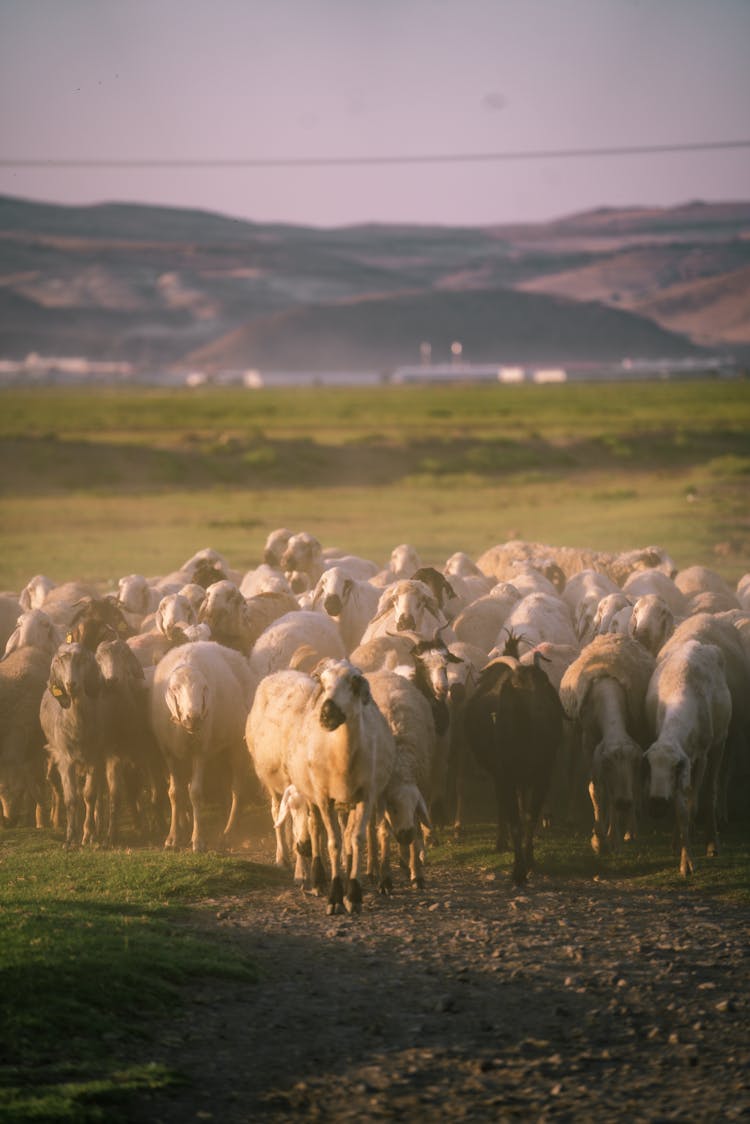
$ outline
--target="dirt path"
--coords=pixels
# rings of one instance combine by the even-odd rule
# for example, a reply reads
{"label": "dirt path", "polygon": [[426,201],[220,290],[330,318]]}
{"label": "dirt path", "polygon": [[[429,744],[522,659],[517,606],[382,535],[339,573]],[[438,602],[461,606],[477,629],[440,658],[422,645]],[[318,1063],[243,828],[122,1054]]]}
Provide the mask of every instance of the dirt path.
{"label": "dirt path", "polygon": [[[327,918],[323,901],[290,888],[212,902],[193,917],[199,928],[217,928],[258,962],[262,977],[257,985],[205,982],[193,994],[186,1018],[163,1027],[150,1057],[185,1073],[189,1082],[178,1091],[142,1102],[143,1119],[171,1124],[211,1120],[226,1122],[317,1120],[483,1121],[520,1120],[724,1121],[750,1116],[750,928],[747,910],[701,898],[681,887],[667,893],[636,892],[603,880],[561,885],[539,876],[521,893],[504,880],[462,869],[428,868],[428,889],[418,893],[399,882],[391,899],[367,893],[361,916]],[[249,857],[271,861],[270,838],[263,839]]]}

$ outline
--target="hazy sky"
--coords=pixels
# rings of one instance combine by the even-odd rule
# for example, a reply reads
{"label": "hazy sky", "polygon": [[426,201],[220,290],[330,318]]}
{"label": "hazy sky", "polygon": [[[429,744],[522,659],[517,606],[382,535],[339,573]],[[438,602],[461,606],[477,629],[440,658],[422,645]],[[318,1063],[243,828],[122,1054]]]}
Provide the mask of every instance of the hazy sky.
{"label": "hazy sky", "polygon": [[[750,0],[0,0],[0,159],[199,160],[406,156],[669,145],[750,138]],[[668,205],[696,199],[750,199],[750,147],[736,150],[498,162],[317,167],[0,167],[0,192],[56,202],[136,201],[208,209],[239,217],[330,226],[362,221],[412,221],[464,224],[542,220],[602,205]]]}

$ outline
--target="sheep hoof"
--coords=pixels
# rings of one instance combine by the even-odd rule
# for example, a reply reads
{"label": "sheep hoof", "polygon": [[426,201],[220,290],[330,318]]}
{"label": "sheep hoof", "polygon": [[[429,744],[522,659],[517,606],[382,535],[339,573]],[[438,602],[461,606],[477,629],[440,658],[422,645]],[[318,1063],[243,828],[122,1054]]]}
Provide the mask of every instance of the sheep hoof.
{"label": "sheep hoof", "polygon": [[719,852],[719,847],[717,841],[711,841],[707,843],[706,849],[706,853],[707,857],[713,858],[718,856]]}
{"label": "sheep hoof", "polygon": [[362,902],[362,892],[358,880],[352,879],[349,884],[344,902],[345,907],[348,913],[357,913],[361,912]]}
{"label": "sheep hoof", "polygon": [[390,876],[386,876],[381,880],[379,887],[379,893],[382,895],[391,895],[393,888],[393,884]]}
{"label": "sheep hoof", "polygon": [[419,890],[423,890],[425,886],[424,877],[419,876],[411,879],[411,885],[413,889]]}

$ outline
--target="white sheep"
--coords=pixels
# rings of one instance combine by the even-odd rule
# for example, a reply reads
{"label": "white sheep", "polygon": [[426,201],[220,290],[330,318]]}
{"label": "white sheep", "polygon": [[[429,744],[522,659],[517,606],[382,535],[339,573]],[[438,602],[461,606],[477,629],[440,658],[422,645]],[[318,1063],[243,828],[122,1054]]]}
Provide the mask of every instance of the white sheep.
{"label": "white sheep", "polygon": [[314,589],[310,608],[320,608],[337,621],[341,636],[347,653],[351,652],[360,642],[367,626],[377,609],[380,595],[380,591],[368,582],[351,578],[346,570],[338,566],[333,566],[323,572]]}
{"label": "white sheep", "polygon": [[[706,567],[695,565],[679,571],[675,577],[675,584],[687,599],[688,613],[704,611],[728,611],[740,607],[737,597],[723,578],[715,571]],[[709,608],[709,603],[715,607]]]}
{"label": "white sheep", "polygon": [[289,667],[293,658],[300,648],[306,647],[316,652],[318,659],[329,657],[342,660],[346,654],[337,623],[326,615],[313,610],[298,610],[286,614],[275,620],[263,631],[254,646],[249,662],[254,675],[258,681],[273,672]]}
{"label": "white sheep", "polygon": [[658,570],[649,570],[631,574],[623,584],[623,591],[636,601],[641,596],[652,595],[660,596],[667,605],[675,618],[682,619],[687,615],[688,609],[687,600],[685,596],[670,577]]}
{"label": "white sheep", "polygon": [[41,608],[49,592],[55,587],[56,583],[46,575],[39,574],[32,577],[27,583],[21,593],[19,600],[21,607],[24,611]]}
{"label": "white sheep", "polygon": [[694,865],[690,851],[689,828],[704,790],[708,832],[707,855],[718,854],[717,805],[717,786],[732,710],[732,700],[725,676],[723,655],[718,647],[691,640],[674,649],[659,661],[648,689],[646,707],[654,739],[646,753],[649,770],[650,807],[655,814],[673,801],[680,849],[680,872],[683,877],[693,873]]}
{"label": "white sheep", "polygon": [[18,617],[14,630],[8,638],[5,648],[6,657],[12,652],[25,647],[35,647],[44,653],[50,662],[57,649],[64,639],[62,631],[42,609],[32,609],[21,613]]}
{"label": "white sheep", "polygon": [[746,610],[750,610],[750,573],[745,573],[738,581],[736,589],[736,596],[739,603],[740,607]]}
{"label": "white sheep", "polygon": [[521,599],[521,593],[509,582],[500,582],[495,585],[488,594],[479,598],[468,605],[453,619],[452,626],[456,639],[482,649],[486,654],[493,648],[506,620],[512,609]]}
{"label": "white sheep", "polygon": [[320,541],[307,532],[301,532],[290,537],[281,560],[281,568],[287,573],[298,572],[308,575],[311,586],[316,583],[325,569],[335,565],[346,570],[350,577],[366,580],[378,573],[378,566],[372,561],[353,555],[345,555],[326,559]]}
{"label": "white sheep", "polygon": [[227,580],[222,580],[211,585],[207,590],[199,612],[199,621],[208,624],[212,638],[221,643],[249,655],[259,637],[269,625],[283,616],[298,611],[298,606],[293,594],[284,592],[265,592],[246,599],[242,594],[236,584]]}
{"label": "white sheep", "polygon": [[559,596],[542,593],[532,593],[522,599],[512,608],[496,641],[496,647],[504,648],[504,634],[512,634],[520,640],[518,652],[519,656],[544,642],[577,647],[578,641],[568,607]]}
{"label": "white sheep", "polygon": [[625,593],[619,591],[603,596],[596,606],[589,630],[585,634],[585,641],[579,631],[579,637],[584,645],[596,636],[610,633],[624,635],[628,633],[628,627],[634,604],[633,600]]}
{"label": "white sheep", "polygon": [[430,588],[423,582],[405,578],[390,585],[381,594],[375,614],[369,623],[362,637],[363,644],[376,637],[406,631],[416,633],[424,639],[431,639],[440,629],[446,639],[456,639],[451,630],[447,628],[448,622]]}
{"label": "white sheep", "polygon": [[654,657],[633,639],[617,634],[603,634],[594,638],[567,669],[560,683],[559,695],[567,716],[581,725],[583,760],[594,817],[591,846],[597,854],[608,846],[618,850],[624,836],[634,838],[643,749],[646,740],[643,717],[645,696],[655,664]]}
{"label": "white sheep", "polygon": [[247,763],[244,740],[245,726],[256,684],[246,660],[240,653],[212,641],[196,641],[173,649],[162,658],[156,667],[151,695],[151,722],[154,733],[168,766],[170,777],[169,795],[171,808],[170,829],[164,844],[166,848],[177,848],[182,826],[186,819],[188,792],[192,811],[192,850],[205,850],[204,784],[206,773],[223,753],[228,754],[231,771],[231,806],[223,837],[229,841],[237,824],[240,794]]}
{"label": "white sheep", "polygon": [[[327,913],[361,910],[360,868],[368,824],[377,809],[391,775],[395,753],[394,740],[385,718],[373,701],[366,678],[346,660],[327,659],[320,662],[306,689],[300,686],[301,707],[294,711],[288,704],[288,672],[271,674],[260,683],[253,706],[264,718],[256,724],[251,710],[247,743],[256,746],[267,737],[281,747],[290,781],[311,806],[316,829],[311,832],[313,886],[320,891],[326,884],[321,852],[325,835],[331,869]],[[348,838],[352,847],[347,888],[344,893],[343,847],[339,814],[349,815]],[[282,697],[277,705],[274,693],[281,673]]]}
{"label": "white sheep", "polygon": [[397,580],[409,579],[423,565],[419,553],[413,545],[406,543],[402,543],[393,548],[388,564],[385,568],[377,572],[372,579],[374,585],[383,589]]}
{"label": "white sheep", "polygon": [[[424,884],[422,827],[431,828],[428,806],[430,800],[435,744],[435,729],[429,704],[417,688],[401,675],[384,670],[369,674],[367,678],[373,698],[388,723],[395,742],[395,757],[390,778],[385,790],[385,815],[400,847],[408,852],[411,884],[421,889]],[[380,822],[380,891],[388,892],[392,886],[388,857],[386,823]]]}
{"label": "white sheep", "polygon": [[589,642],[595,634],[594,629],[594,620],[598,606],[604,597],[617,594],[621,592],[615,582],[605,574],[589,569],[585,569],[571,576],[568,580],[561,596],[570,609],[576,633],[582,645]]}
{"label": "white sheep", "polygon": [[677,570],[673,560],[662,548],[653,546],[617,553],[566,547],[557,547],[520,540],[513,540],[490,548],[477,559],[477,564],[481,571],[498,580],[512,580],[512,568],[516,561],[528,561],[542,568],[553,565],[561,569],[567,580],[580,570],[593,569],[608,575],[618,586],[622,586],[628,575],[634,571],[657,568],[670,576]]}
{"label": "white sheep", "polygon": [[628,634],[656,656],[674,631],[675,625],[674,614],[665,600],[656,594],[641,595],[636,599],[628,618],[627,629]]}
{"label": "white sheep", "polygon": [[36,827],[44,826],[44,791],[45,769],[44,737],[40,723],[40,704],[46,689],[51,656],[41,648],[25,644],[14,649],[0,661],[0,795],[1,821],[11,825],[19,822],[24,800],[31,799],[35,808]]}
{"label": "white sheep", "polygon": [[289,582],[284,574],[280,569],[276,569],[264,562],[256,568],[245,573],[239,585],[240,592],[246,599],[264,592],[279,592],[291,594],[292,590]]}

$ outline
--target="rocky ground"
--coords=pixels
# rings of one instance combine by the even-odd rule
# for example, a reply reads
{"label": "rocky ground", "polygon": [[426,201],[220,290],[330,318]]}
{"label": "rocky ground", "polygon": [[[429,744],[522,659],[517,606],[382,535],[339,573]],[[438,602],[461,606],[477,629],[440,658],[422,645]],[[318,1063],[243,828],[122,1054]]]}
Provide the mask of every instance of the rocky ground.
{"label": "rocky ground", "polygon": [[[555,882],[539,874],[520,892],[503,876],[457,866],[428,868],[428,888],[416,892],[400,881],[390,899],[367,893],[360,916],[327,917],[324,902],[291,886],[215,901],[192,915],[188,924],[218,929],[260,965],[257,985],[206,981],[194,991],[185,1017],[163,1026],[149,1057],[184,1073],[186,1084],[141,1102],[138,1119],[171,1124],[199,1121],[243,1122],[309,1120],[489,1121],[518,1120],[722,1121],[750,1117],[750,927],[747,909],[697,895],[685,887],[653,893],[606,881]],[[265,835],[252,846],[249,857],[272,862],[271,838]]]}

